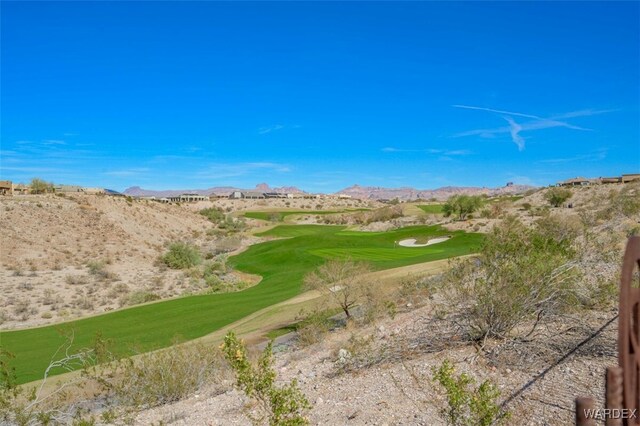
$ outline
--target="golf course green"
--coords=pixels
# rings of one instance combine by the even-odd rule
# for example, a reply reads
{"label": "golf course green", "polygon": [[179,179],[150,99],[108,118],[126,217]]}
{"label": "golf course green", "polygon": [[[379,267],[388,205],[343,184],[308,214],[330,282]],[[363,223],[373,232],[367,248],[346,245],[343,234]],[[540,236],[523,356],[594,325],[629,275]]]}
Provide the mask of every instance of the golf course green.
{"label": "golf course green", "polygon": [[[92,346],[97,332],[112,342],[112,350],[126,355],[170,346],[176,337],[185,340],[191,340],[208,334],[261,309],[293,297],[302,292],[302,282],[305,275],[328,259],[349,257],[370,261],[374,269],[385,269],[469,254],[477,250],[483,237],[479,234],[448,231],[438,226],[413,226],[387,232],[372,233],[348,231],[342,226],[298,225],[281,225],[259,235],[275,239],[252,246],[240,254],[229,259],[229,264],[238,270],[262,276],[262,282],[241,292],[189,296],[133,307],[69,322],[29,329],[0,332],[0,347],[16,356],[9,364],[15,369],[19,383],[26,383],[40,378],[57,350],[71,333],[74,337],[71,351]],[[408,238],[425,238],[451,235],[448,241],[426,247],[412,248],[396,246],[396,242]],[[53,371],[57,374],[65,371]]]}

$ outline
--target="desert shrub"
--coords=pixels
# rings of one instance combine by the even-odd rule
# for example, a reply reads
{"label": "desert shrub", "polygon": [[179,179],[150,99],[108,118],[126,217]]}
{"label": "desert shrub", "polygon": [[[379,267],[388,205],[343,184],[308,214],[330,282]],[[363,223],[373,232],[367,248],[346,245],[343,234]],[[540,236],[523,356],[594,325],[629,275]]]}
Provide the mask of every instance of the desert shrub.
{"label": "desert shrub", "polygon": [[554,207],[559,207],[574,194],[569,189],[557,187],[552,187],[544,194],[544,198],[548,201],[550,205]]}
{"label": "desert shrub", "polygon": [[458,220],[464,220],[471,214],[480,208],[483,203],[483,198],[479,196],[461,195],[454,195],[449,198],[443,206],[442,209],[445,217],[449,217],[453,215],[457,215]]}
{"label": "desert shrub", "polygon": [[225,217],[225,216],[224,212],[220,209],[219,208],[211,207],[212,208],[207,208],[200,210],[200,214],[204,216],[209,220],[215,224],[219,224],[220,222],[224,221]]}
{"label": "desert shrub", "polygon": [[43,393],[44,384],[48,381],[48,372],[54,368],[73,369],[94,364],[95,358],[92,349],[81,349],[76,352],[69,351],[73,339],[70,339],[65,350],[61,348],[63,355],[60,359],[56,353],[44,375],[42,387],[18,386],[16,373],[10,364],[14,356],[0,347],[0,424],[7,425],[33,426],[40,425],[91,425],[93,421],[92,416],[76,404],[70,404],[66,399],[69,394],[68,389],[78,384],[72,381],[63,385],[59,384],[54,388]]}
{"label": "desert shrub", "polygon": [[109,342],[102,344],[98,352],[104,367],[85,369],[84,376],[100,384],[100,389],[112,406],[126,406],[138,409],[151,407],[178,401],[188,396],[205,385],[220,379],[223,372],[220,352],[201,343],[189,344],[177,344],[165,350],[143,354],[135,358],[118,358],[108,352]]}
{"label": "desert shrub", "polygon": [[570,232],[554,235],[549,235],[549,228],[539,225],[529,229],[514,217],[507,217],[502,224],[495,226],[487,236],[477,258],[460,262],[445,274],[448,300],[458,314],[460,323],[473,341],[491,337],[506,338],[519,326],[530,320],[537,320],[529,333],[533,332],[538,322],[546,316],[560,311],[575,302],[575,292],[579,275]]}
{"label": "desert shrub", "polygon": [[240,237],[234,236],[230,236],[221,239],[218,241],[216,243],[215,251],[218,253],[227,253],[236,250],[241,247],[242,241]]}
{"label": "desert shrub", "polygon": [[159,300],[160,296],[152,292],[144,290],[141,290],[132,292],[127,295],[125,305],[135,305],[149,302]]}
{"label": "desert shrub", "polygon": [[327,310],[323,311],[317,310],[308,315],[301,313],[301,315],[305,318],[295,326],[297,337],[297,343],[302,347],[310,346],[321,341],[331,329],[333,321],[329,318],[339,312],[335,310]]}
{"label": "desert shrub", "polygon": [[[111,272],[106,269],[106,261],[99,260],[101,261],[91,261],[87,263],[87,266],[90,274],[102,280],[116,280],[119,278],[116,274]],[[81,281],[73,284],[82,284],[82,277],[76,277],[76,279]]]}
{"label": "desert shrub", "polygon": [[218,227],[227,231],[230,233],[235,233],[244,231],[247,227],[246,221],[242,218],[234,218],[230,215],[225,218],[225,220],[219,223]]}
{"label": "desert shrub", "polygon": [[522,207],[525,211],[529,211],[532,207],[532,204],[528,202],[524,202],[526,203],[522,203]]}
{"label": "desert shrub", "polygon": [[503,423],[510,417],[508,413],[502,411],[498,403],[500,392],[496,385],[486,380],[476,388],[474,379],[465,373],[455,375],[455,369],[449,360],[445,360],[440,367],[432,367],[433,379],[443,390],[447,399],[447,407],[440,410],[448,425],[455,426],[489,426]]}
{"label": "desert shrub", "polygon": [[624,215],[631,218],[640,214],[640,184],[626,184],[614,200],[614,204],[620,211]]}
{"label": "desert shrub", "polygon": [[281,387],[276,386],[276,373],[273,367],[272,342],[268,344],[255,366],[249,361],[245,345],[237,338],[233,332],[229,332],[225,337],[222,349],[225,358],[236,375],[236,386],[240,389],[249,397],[255,400],[261,408],[270,425],[275,426],[292,426],[305,425],[309,423],[308,419],[304,416],[304,412],[311,408],[311,404],[299,388],[295,379],[288,384]]}
{"label": "desert shrub", "polygon": [[197,265],[201,262],[201,258],[199,250],[195,246],[181,242],[177,242],[171,244],[167,253],[162,257],[162,261],[169,267],[173,269],[186,269]]}

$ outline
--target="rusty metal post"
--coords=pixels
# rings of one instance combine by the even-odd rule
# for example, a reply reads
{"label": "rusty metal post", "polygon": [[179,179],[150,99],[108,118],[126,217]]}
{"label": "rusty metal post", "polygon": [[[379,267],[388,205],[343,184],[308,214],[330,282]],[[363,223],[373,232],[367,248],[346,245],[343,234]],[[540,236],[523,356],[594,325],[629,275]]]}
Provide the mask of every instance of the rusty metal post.
{"label": "rusty metal post", "polygon": [[[640,237],[629,237],[622,266],[619,308],[618,345],[619,359],[619,365],[623,372],[622,386],[623,390],[623,398],[622,405],[624,409],[637,410],[640,406],[640,393],[638,388],[640,384],[640,290],[637,285],[632,287],[634,269],[640,266]],[[630,421],[625,423],[637,424],[637,421]]]}
{"label": "rusty metal post", "polygon": [[588,417],[587,414],[589,411],[594,412],[595,402],[593,398],[587,397],[578,397],[575,401],[576,426],[597,426],[594,417]]}
{"label": "rusty metal post", "polygon": [[[619,367],[608,367],[606,371],[606,409],[621,410],[623,407],[623,388],[622,384],[623,380],[623,370]],[[619,418],[608,417],[605,422],[605,426],[623,426],[623,420]]]}

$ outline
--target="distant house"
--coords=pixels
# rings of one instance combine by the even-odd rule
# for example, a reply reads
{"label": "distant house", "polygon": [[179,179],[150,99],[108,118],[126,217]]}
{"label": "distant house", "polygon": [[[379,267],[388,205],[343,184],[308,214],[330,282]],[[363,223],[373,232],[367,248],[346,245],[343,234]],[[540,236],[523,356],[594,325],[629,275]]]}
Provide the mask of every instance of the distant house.
{"label": "distant house", "polygon": [[84,192],[84,188],[80,186],[76,185],[70,185],[56,184],[58,185],[54,185],[54,192],[59,193],[77,193]]}
{"label": "distant house", "polygon": [[242,192],[241,194],[242,198],[247,199],[264,199],[266,195],[262,192],[254,191],[248,191],[246,192]]}
{"label": "distant house", "polygon": [[29,186],[28,186],[24,184],[14,184],[13,187],[13,194],[16,195],[24,195],[29,194],[30,190]]}
{"label": "distant house", "polygon": [[621,181],[621,177],[600,177],[599,180],[599,182],[603,184],[620,183]]}
{"label": "distant house", "polygon": [[340,199],[351,199],[352,197],[351,195],[345,194],[339,194],[338,197]]}
{"label": "distant house", "polygon": [[0,181],[0,195],[4,195],[11,196],[13,195],[13,185],[12,181],[4,180],[6,181]]}
{"label": "distant house", "polygon": [[568,179],[564,181],[559,182],[557,186],[586,186],[592,184],[592,180],[582,177],[575,177],[577,178]]}
{"label": "distant house", "polygon": [[243,198],[242,196],[242,192],[240,191],[233,191],[229,196],[230,199],[239,199]]}
{"label": "distant house", "polygon": [[194,193],[187,193],[172,197],[168,197],[170,201],[175,202],[187,202],[208,201],[209,197],[202,195],[201,195]]}
{"label": "distant house", "polygon": [[621,178],[622,183],[627,183],[640,180],[640,173],[636,173],[634,174],[623,174]]}
{"label": "distant house", "polygon": [[211,200],[211,201],[225,198],[229,198],[229,195],[221,194],[217,194],[213,193],[209,195],[209,200]]}

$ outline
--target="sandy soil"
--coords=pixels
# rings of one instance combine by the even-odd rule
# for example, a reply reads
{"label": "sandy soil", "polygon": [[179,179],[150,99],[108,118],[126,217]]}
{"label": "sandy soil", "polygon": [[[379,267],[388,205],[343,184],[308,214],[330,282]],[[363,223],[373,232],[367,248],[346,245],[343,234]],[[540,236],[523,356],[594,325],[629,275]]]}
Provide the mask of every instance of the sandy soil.
{"label": "sandy soil", "polygon": [[431,245],[440,243],[448,240],[451,237],[442,237],[438,238],[434,238],[427,241],[429,242],[422,244],[416,244],[417,240],[415,239],[407,239],[399,241],[398,244],[399,246],[408,247],[423,247]]}

